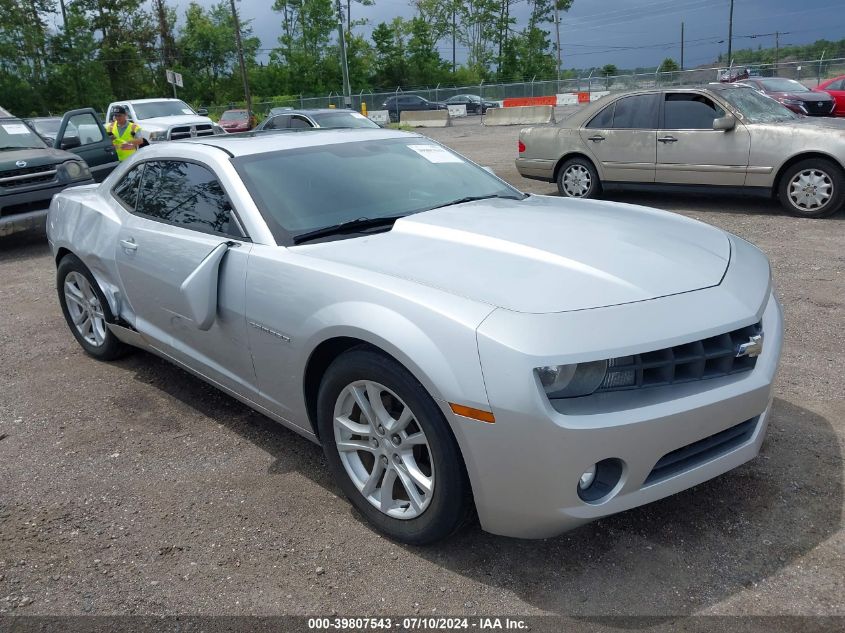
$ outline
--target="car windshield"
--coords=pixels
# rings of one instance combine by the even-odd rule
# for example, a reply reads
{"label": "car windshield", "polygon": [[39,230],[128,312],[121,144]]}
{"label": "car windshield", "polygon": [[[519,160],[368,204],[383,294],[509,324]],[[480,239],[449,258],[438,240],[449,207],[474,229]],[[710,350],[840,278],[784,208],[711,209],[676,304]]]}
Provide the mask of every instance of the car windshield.
{"label": "car windshield", "polygon": [[26,149],[24,148],[39,149],[46,148],[47,146],[42,139],[25,124],[21,121],[12,119],[0,122],[0,151],[5,150]]}
{"label": "car windshield", "polygon": [[799,117],[774,99],[763,95],[754,90],[745,88],[723,90],[718,93],[735,108],[741,116],[742,120],[747,123],[766,123],[797,119]]}
{"label": "car windshield", "polygon": [[36,119],[30,121],[30,125],[40,134],[54,139],[59,130],[61,122],[61,119]]}
{"label": "car windshield", "polygon": [[233,161],[252,196],[279,241],[290,241],[298,235],[362,218],[395,218],[447,205],[468,197],[496,197],[523,198],[522,194],[483,169],[428,139],[416,138],[379,139],[323,145],[244,156]]}
{"label": "car windshield", "polygon": [[186,104],[180,100],[171,100],[169,101],[159,101],[140,103],[134,103],[134,109],[138,119],[146,119],[169,116],[180,115],[195,115],[196,113]]}
{"label": "car windshield", "polygon": [[810,89],[797,81],[789,79],[777,78],[758,79],[767,91],[774,92],[810,92]]}
{"label": "car windshield", "polygon": [[221,115],[220,121],[239,120],[247,120],[248,118],[246,111],[226,111]]}
{"label": "car windshield", "polygon": [[366,117],[356,112],[332,112],[328,113],[315,113],[310,116],[323,128],[379,128],[379,126]]}

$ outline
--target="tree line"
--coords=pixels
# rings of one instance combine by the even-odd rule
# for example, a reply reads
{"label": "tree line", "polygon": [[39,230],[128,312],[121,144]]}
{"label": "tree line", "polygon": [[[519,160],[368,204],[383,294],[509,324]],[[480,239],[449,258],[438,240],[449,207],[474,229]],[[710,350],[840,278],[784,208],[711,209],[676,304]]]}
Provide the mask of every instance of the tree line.
{"label": "tree line", "polygon": [[[166,83],[165,69],[182,73],[184,84],[177,95],[196,106],[242,101],[243,93],[234,34],[234,21],[229,0],[208,7],[192,2],[180,17],[169,0],[0,0],[0,97],[4,108],[23,116],[59,112],[84,105],[102,109],[112,100],[172,96],[172,87]],[[411,0],[416,13],[410,19],[399,17],[376,25],[366,37],[358,9],[376,0],[341,0],[341,20],[346,33],[350,82],[354,91],[439,84],[472,85],[485,81],[515,81],[556,77],[557,53],[552,37],[555,12],[567,11],[574,0]],[[339,92],[342,84],[337,37],[338,16],[336,0],[272,0],[281,33],[272,49],[264,51],[249,22],[240,19],[245,60],[254,102]],[[528,5],[528,23],[518,28],[514,13],[519,4]],[[460,64],[452,56],[452,46],[463,53]]]}

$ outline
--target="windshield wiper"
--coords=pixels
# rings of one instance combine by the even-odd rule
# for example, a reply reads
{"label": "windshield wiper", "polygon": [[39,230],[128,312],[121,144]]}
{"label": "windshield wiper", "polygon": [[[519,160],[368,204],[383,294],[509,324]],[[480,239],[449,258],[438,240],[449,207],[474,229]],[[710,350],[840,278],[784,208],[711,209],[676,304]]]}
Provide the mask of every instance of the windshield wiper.
{"label": "windshield wiper", "polygon": [[394,216],[370,218],[362,217],[303,233],[294,237],[293,240],[296,245],[317,238],[338,234],[353,233],[365,229],[373,228],[381,226],[387,226],[392,227],[396,220],[401,219],[402,215],[398,216]]}
{"label": "windshield wiper", "polygon": [[518,200],[522,200],[528,195],[519,196],[499,194],[488,194],[490,195],[468,196],[464,197],[445,203],[430,208],[435,209],[475,201],[496,198]]}

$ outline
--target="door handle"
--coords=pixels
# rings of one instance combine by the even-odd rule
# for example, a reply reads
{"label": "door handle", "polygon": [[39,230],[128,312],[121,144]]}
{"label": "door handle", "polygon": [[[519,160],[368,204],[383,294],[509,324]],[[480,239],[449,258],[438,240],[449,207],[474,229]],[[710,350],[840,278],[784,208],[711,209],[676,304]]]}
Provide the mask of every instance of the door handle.
{"label": "door handle", "polygon": [[595,142],[600,142],[606,139],[604,137],[600,135],[595,135],[588,138],[588,140]]}
{"label": "door handle", "polygon": [[656,139],[660,142],[665,143],[673,143],[678,141],[678,139],[674,137],[670,136],[667,136]]}
{"label": "door handle", "polygon": [[136,251],[138,247],[133,238],[131,238],[124,240],[120,240],[120,243],[124,250],[131,251]]}

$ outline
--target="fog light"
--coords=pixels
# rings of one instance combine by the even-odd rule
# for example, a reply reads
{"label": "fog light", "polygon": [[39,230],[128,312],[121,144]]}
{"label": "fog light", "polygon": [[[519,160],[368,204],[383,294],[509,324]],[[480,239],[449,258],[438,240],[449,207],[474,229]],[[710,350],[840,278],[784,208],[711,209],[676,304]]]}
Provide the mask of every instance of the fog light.
{"label": "fog light", "polygon": [[596,467],[597,466],[593,465],[586,471],[580,476],[579,483],[579,489],[584,490],[591,486],[595,478],[596,471]]}

